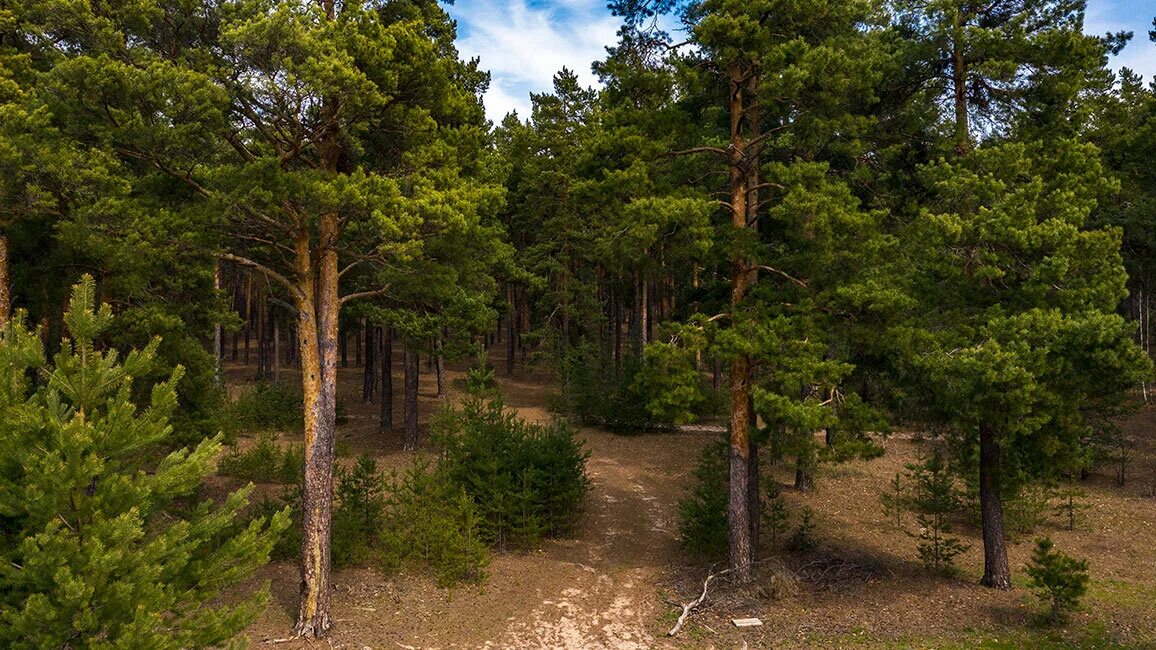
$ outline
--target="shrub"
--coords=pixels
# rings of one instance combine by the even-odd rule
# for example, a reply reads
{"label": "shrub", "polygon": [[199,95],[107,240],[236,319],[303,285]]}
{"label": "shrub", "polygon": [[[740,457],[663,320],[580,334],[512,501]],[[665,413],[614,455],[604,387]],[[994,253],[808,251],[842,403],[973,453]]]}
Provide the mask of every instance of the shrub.
{"label": "shrub", "polygon": [[485,578],[484,570],[490,559],[482,534],[477,508],[461,487],[448,480],[446,474],[419,460],[400,476],[394,474],[387,480],[384,525],[381,531],[379,561],[383,569],[394,569],[409,563],[420,563],[433,570],[439,585],[444,586],[461,582],[479,582]]}
{"label": "shrub", "polygon": [[683,548],[692,554],[709,558],[724,557],[728,551],[728,519],[727,512],[729,496],[729,446],[725,440],[720,440],[704,447],[695,470],[696,484],[679,503],[679,538]]}
{"label": "shrub", "polygon": [[583,450],[571,427],[557,422],[545,426],[525,422],[506,410],[500,400],[484,403],[478,400],[467,400],[460,411],[446,410],[435,423],[436,438],[443,447],[442,470],[453,484],[461,487],[477,507],[480,531],[484,540],[499,547],[516,546],[525,548],[534,545],[541,536],[556,537],[571,533],[576,525],[589,484],[585,469],[589,453]]}
{"label": "shrub", "polygon": [[225,422],[231,433],[245,433],[275,431],[297,431],[303,428],[303,401],[299,388],[295,388],[286,383],[258,382],[241,393],[226,408]]}
{"label": "shrub", "polygon": [[299,445],[287,445],[283,450],[278,444],[272,434],[260,434],[255,445],[243,451],[233,448],[221,459],[218,468],[220,474],[259,483],[295,483],[300,481],[303,475],[304,461],[304,448]]}
{"label": "shrub", "polygon": [[1069,612],[1077,608],[1080,600],[1086,592],[1089,580],[1087,561],[1076,559],[1054,550],[1054,543],[1048,538],[1036,539],[1036,544],[1031,561],[1027,567],[1031,585],[1040,599],[1050,605],[1049,620],[1054,623],[1063,621]]}
{"label": "shrub", "polygon": [[[335,489],[336,497],[332,520],[332,561],[336,568],[374,564],[386,570],[396,570],[408,565],[422,565],[432,570],[440,586],[450,586],[462,582],[478,582],[485,578],[484,569],[489,560],[487,549],[478,530],[478,519],[474,505],[461,489],[425,460],[419,459],[402,474],[382,474],[372,458],[361,455],[350,470],[338,469]],[[300,487],[295,487],[278,498],[265,500],[253,508],[253,517],[259,517],[288,508],[294,525],[273,550],[275,559],[293,559],[300,551]]]}

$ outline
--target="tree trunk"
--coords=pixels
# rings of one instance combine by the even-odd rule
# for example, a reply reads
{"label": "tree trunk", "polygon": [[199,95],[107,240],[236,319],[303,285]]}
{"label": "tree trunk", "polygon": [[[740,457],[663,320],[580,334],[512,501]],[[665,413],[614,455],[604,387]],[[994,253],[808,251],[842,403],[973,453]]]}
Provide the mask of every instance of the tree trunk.
{"label": "tree trunk", "polygon": [[802,456],[796,457],[796,464],[795,489],[804,493],[812,491],[814,486],[814,479],[811,468],[807,464]]}
{"label": "tree trunk", "polygon": [[393,431],[393,388],[392,365],[392,333],[390,327],[383,327],[381,338],[382,338],[381,363],[382,367],[381,402],[379,432],[385,434]]}
{"label": "tree trunk", "polygon": [[434,347],[435,357],[434,361],[436,382],[437,397],[440,398],[445,395],[445,363],[443,351],[443,339],[439,337],[434,340]]}
{"label": "tree trunk", "polygon": [[419,354],[408,341],[404,349],[405,382],[404,409],[405,427],[404,431],[403,444],[404,449],[408,451],[417,450],[419,442],[418,419],[418,395],[420,364]]}
{"label": "tree trunk", "polygon": [[981,511],[982,534],[984,545],[984,573],[980,584],[989,587],[1003,589],[1011,589],[1011,580],[1006,546],[1000,489],[1001,455],[1000,443],[989,425],[981,425],[979,430],[980,440],[980,467],[979,488]]}
{"label": "tree trunk", "polygon": [[967,77],[966,63],[963,46],[964,34],[964,18],[962,14],[963,8],[956,7],[954,19],[952,42],[952,77],[954,100],[955,124],[956,152],[961,155],[967,154],[971,149],[966,89]]}
{"label": "tree trunk", "polygon": [[363,318],[363,323],[365,339],[365,355],[364,359],[365,363],[363,375],[363,390],[362,399],[364,403],[373,403],[375,398],[377,367],[374,356],[375,349],[376,345],[375,340],[375,326],[365,323]]}
{"label": "tree trunk", "polygon": [[[355,356],[354,367],[362,367],[362,363],[363,359],[362,354],[362,344],[361,331],[354,334],[355,350]],[[361,329],[363,332],[366,326],[364,318],[360,320]]]}
{"label": "tree trunk", "polygon": [[280,338],[280,334],[279,319],[275,316],[272,317],[273,339],[273,353],[272,357],[273,367],[272,371],[273,375],[273,381],[278,384],[281,379],[281,358],[282,352]]}
{"label": "tree trunk", "polygon": [[[737,583],[749,582],[752,574],[752,549],[749,496],[749,471],[750,441],[749,418],[750,388],[750,358],[739,354],[731,362],[730,472],[728,514],[729,566]],[[749,193],[746,154],[747,144],[744,132],[745,107],[744,102],[746,75],[742,65],[732,64],[729,69],[730,81],[730,107],[729,186],[733,228],[740,231],[746,228],[748,191]],[[733,322],[738,322],[751,278],[751,269],[742,244],[738,242],[731,254],[732,274],[731,309]]]}
{"label": "tree trunk", "polygon": [[506,372],[507,376],[513,376],[515,365],[517,326],[517,307],[516,292],[512,286],[508,286],[507,291],[507,297],[510,309],[507,318],[507,339],[506,362]]}
{"label": "tree trunk", "polygon": [[303,228],[297,236],[297,271],[299,324],[298,329],[304,398],[305,462],[302,498],[302,520],[303,530],[300,601],[294,634],[303,637],[323,638],[331,628],[330,546],[336,407],[336,380],[339,339],[338,321],[339,309],[337,257],[338,214],[328,214],[321,217],[317,280],[315,288],[308,229]]}
{"label": "tree trunk", "polygon": [[[9,312],[8,300],[7,239],[5,235],[0,235],[0,268],[0,292],[3,292],[3,298],[0,298],[0,318],[6,322]],[[213,352],[215,369],[214,374],[218,384],[223,383],[223,367],[224,345],[222,325],[219,320],[214,325]],[[214,290],[219,293],[221,289],[221,261],[217,258],[214,269]]]}

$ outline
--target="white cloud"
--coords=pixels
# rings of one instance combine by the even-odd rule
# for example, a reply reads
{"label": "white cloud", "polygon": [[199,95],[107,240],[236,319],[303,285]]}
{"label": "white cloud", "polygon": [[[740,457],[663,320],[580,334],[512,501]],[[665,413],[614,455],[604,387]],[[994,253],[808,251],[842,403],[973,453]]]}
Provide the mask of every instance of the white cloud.
{"label": "white cloud", "polygon": [[530,113],[529,92],[541,92],[551,89],[553,75],[564,66],[574,71],[583,85],[595,85],[597,80],[590,70],[591,63],[606,56],[604,47],[615,44],[619,21],[605,9],[605,0],[563,0],[547,6],[530,5],[524,0],[459,0],[458,4],[447,6],[448,11],[460,22],[458,48],[464,57],[480,57],[482,68],[493,73],[491,87],[485,98],[488,117],[497,122],[510,110],[517,109],[520,116],[526,118]]}

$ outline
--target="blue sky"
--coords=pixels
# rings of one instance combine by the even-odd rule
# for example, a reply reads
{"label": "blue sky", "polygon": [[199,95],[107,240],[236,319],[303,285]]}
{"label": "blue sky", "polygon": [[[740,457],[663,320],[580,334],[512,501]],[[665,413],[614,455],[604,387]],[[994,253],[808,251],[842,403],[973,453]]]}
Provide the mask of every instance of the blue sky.
{"label": "blue sky", "polygon": [[[608,12],[605,0],[457,0],[456,4],[445,7],[459,24],[459,49],[464,57],[480,56],[482,67],[492,72],[492,85],[485,98],[487,114],[495,122],[514,109],[524,118],[529,116],[529,93],[550,90],[553,74],[564,66],[576,72],[584,85],[596,85],[596,80],[590,71],[590,63],[605,56],[605,47],[615,43],[618,20]],[[1112,63],[1113,67],[1127,66],[1151,79],[1156,75],[1156,44],[1149,42],[1147,33],[1156,14],[1156,4],[1149,0],[1088,0],[1085,31],[1096,34],[1122,30],[1135,31],[1134,39]]]}

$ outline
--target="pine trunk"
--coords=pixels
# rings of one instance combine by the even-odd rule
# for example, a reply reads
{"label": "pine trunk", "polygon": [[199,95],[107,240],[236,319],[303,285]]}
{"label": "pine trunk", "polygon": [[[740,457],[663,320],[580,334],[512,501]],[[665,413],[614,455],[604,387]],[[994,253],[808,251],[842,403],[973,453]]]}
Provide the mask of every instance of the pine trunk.
{"label": "pine trunk", "polygon": [[298,298],[299,323],[298,329],[304,399],[305,463],[302,497],[302,520],[303,530],[300,601],[299,610],[294,632],[296,636],[319,638],[326,636],[331,628],[330,547],[336,407],[336,379],[339,338],[338,323],[339,309],[337,255],[335,248],[338,232],[338,214],[327,214],[322,216],[320,229],[321,243],[315,284],[308,230],[302,229],[297,238],[297,280],[301,293]]}
{"label": "pine trunk", "polygon": [[404,351],[404,384],[404,413],[405,425],[403,443],[404,449],[408,451],[417,450],[419,442],[418,419],[418,396],[420,361],[418,352],[407,342]]}
{"label": "pine trunk", "polygon": [[376,386],[377,365],[374,356],[376,346],[375,339],[375,326],[367,324],[363,322],[365,341],[365,350],[363,380],[363,390],[362,399],[364,403],[373,403],[377,391]]}
{"label": "pine trunk", "polygon": [[507,317],[507,339],[506,362],[506,373],[508,377],[514,375],[516,348],[517,326],[517,307],[516,294],[512,286],[507,287],[507,299],[509,304],[510,310]]}
{"label": "pine trunk", "polygon": [[390,327],[383,327],[381,338],[382,338],[381,360],[382,370],[381,395],[380,399],[381,403],[379,431],[384,434],[392,432],[393,428],[393,388],[392,365],[392,333]]}
{"label": "pine trunk", "polygon": [[979,491],[981,511],[982,534],[984,546],[984,573],[980,583],[984,586],[1001,589],[1011,589],[1011,580],[1006,546],[1000,489],[1001,455],[1000,444],[993,430],[988,425],[981,425],[979,430],[980,438],[980,464]]}
{"label": "pine trunk", "polygon": [[445,361],[443,351],[443,339],[437,338],[434,343],[435,359],[434,358],[437,397],[440,398],[445,395]]}
{"label": "pine trunk", "polygon": [[[752,546],[750,517],[749,462],[751,448],[749,423],[750,385],[750,358],[744,355],[739,355],[731,360],[730,369],[731,412],[730,417],[730,478],[728,512],[729,567],[737,583],[749,583],[752,573]],[[733,227],[740,231],[747,227],[748,176],[747,143],[745,132],[746,109],[744,103],[747,75],[742,65],[732,64],[729,69],[730,83],[730,105],[729,188]],[[741,244],[737,244],[731,255],[732,274],[731,309],[733,323],[738,321],[751,280],[751,268]]]}

